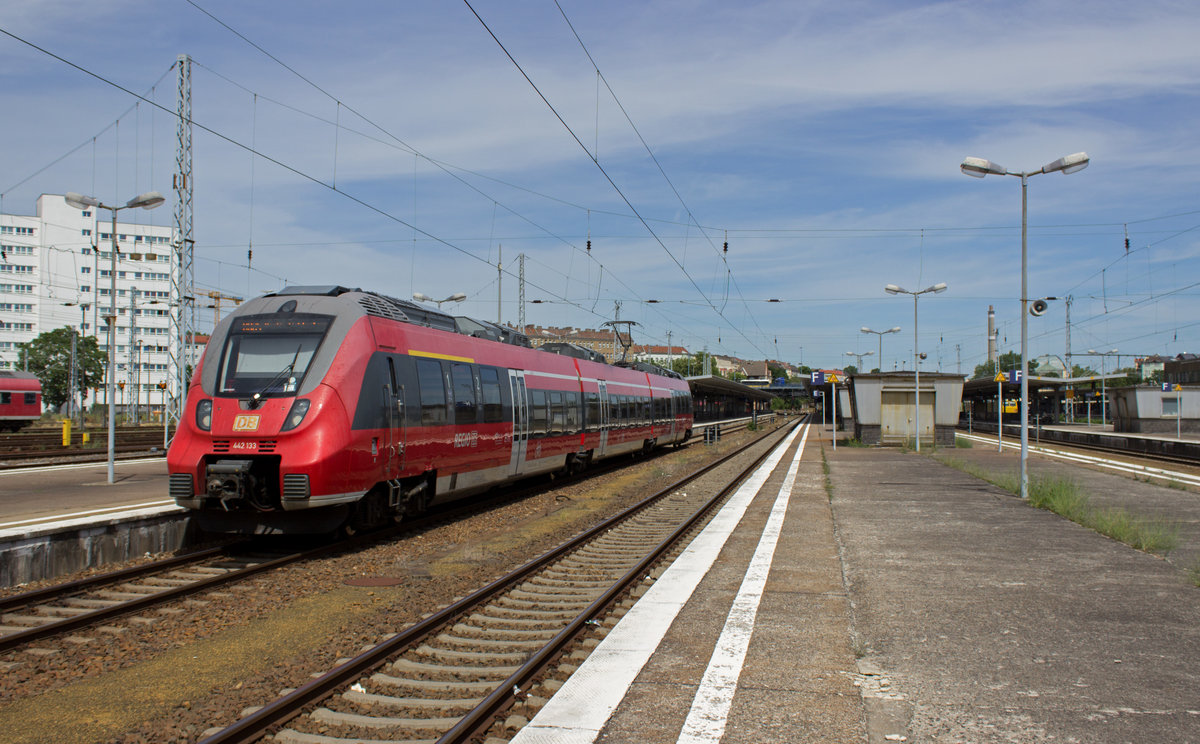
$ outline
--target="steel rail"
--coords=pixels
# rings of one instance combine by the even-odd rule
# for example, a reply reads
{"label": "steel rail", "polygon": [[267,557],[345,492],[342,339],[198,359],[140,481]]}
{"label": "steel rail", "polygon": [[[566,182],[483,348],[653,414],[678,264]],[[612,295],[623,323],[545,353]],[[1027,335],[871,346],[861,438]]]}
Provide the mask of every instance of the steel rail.
{"label": "steel rail", "polygon": [[[532,574],[670,494],[679,488],[721,465],[774,433],[769,431],[745,446],[689,474],[649,497],[627,508],[489,584],[462,598],[362,653],[223,729],[201,740],[198,744],[247,744],[258,740],[271,729],[298,715],[307,707],[329,696],[366,673],[384,664],[389,659],[415,646],[428,636],[453,622],[472,608],[502,593]],[[744,474],[734,480],[740,482]]]}
{"label": "steel rail", "polygon": [[[205,579],[174,588],[148,594],[141,598],[127,601],[87,613],[50,623],[0,637],[0,653],[29,642],[89,625],[100,621],[127,614],[244,579],[250,576],[314,556],[310,552],[292,554]],[[319,551],[328,551],[329,545]]]}
{"label": "steel rail", "polygon": [[0,598],[0,611],[14,609],[96,588],[111,583],[115,583],[169,569],[184,564],[213,557],[227,550],[230,546],[217,546],[108,573],[97,575],[22,593]]}
{"label": "steel rail", "polygon": [[490,694],[439,739],[435,744],[460,744],[482,734],[493,725],[497,717],[517,700],[522,688],[540,672],[556,660],[564,648],[587,628],[587,623],[603,612],[630,587],[643,579],[648,569],[670,550],[736,488],[751,473],[770,455],[774,448],[768,448],[713,497],[709,500],[573,620],[549,642],[516,670]]}

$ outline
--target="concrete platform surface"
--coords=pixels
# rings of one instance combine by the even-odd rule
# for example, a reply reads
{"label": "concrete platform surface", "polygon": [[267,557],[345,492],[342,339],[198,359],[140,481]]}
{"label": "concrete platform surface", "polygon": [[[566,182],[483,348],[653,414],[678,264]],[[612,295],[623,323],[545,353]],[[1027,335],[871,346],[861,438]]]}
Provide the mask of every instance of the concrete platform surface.
{"label": "concrete platform surface", "polygon": [[15,530],[19,532],[53,522],[84,519],[94,515],[99,520],[105,519],[107,514],[139,509],[173,506],[173,501],[168,498],[168,478],[165,456],[115,461],[113,484],[107,483],[107,464],[103,462],[0,470],[0,530]]}
{"label": "concrete platform surface", "polygon": [[[1200,742],[1200,590],[1188,582],[1187,564],[1141,553],[1017,499],[935,458],[973,459],[988,467],[1015,467],[1015,456],[974,450],[943,450],[919,455],[892,449],[838,447],[836,453],[814,426],[800,461],[787,473],[800,441],[793,442],[747,505],[720,549],[642,665],[631,671],[612,704],[606,677],[589,674],[593,663],[614,663],[616,651],[600,649],[582,667],[573,699],[555,712],[557,695],[518,737],[521,742],[948,742]],[[1033,469],[1072,473],[1104,505],[1125,505],[1178,520],[1186,560],[1194,560],[1200,541],[1200,498],[1197,494],[1033,458]],[[772,512],[783,508],[782,520],[753,614],[740,609],[772,524]],[[625,618],[655,618],[654,594],[672,580],[668,571]],[[749,638],[740,658],[724,647],[731,628]]]}
{"label": "concrete platform surface", "polygon": [[[841,448],[831,463],[834,508],[853,607],[854,643],[861,670],[888,681],[886,691],[867,705],[906,723],[910,742],[1200,742],[1200,590],[1189,583],[1183,567],[1125,546],[1046,511],[1038,510],[977,479],[941,464],[930,457],[885,450]],[[1086,489],[1108,505],[1119,505],[1180,519],[1184,544],[1195,545],[1196,494],[1031,458],[1031,470],[1075,475]],[[992,454],[958,449],[937,455],[986,461]],[[1015,469],[1016,457],[1005,454],[991,464]]]}

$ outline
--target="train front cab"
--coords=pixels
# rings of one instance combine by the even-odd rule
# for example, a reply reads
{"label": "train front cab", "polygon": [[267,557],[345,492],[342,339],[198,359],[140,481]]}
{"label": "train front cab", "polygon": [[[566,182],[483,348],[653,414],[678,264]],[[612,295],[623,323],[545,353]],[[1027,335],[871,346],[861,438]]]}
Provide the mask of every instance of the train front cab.
{"label": "train front cab", "polygon": [[[340,344],[322,345],[333,322],[333,316],[298,312],[291,311],[232,317],[219,345],[208,348],[190,388],[184,419],[168,454],[170,496],[180,505],[198,511],[202,528],[222,532],[259,532],[296,531],[299,524],[326,521],[335,526],[346,518],[349,503],[362,496],[352,485],[351,451],[346,440],[348,419],[339,391],[319,380],[304,384],[315,365],[328,370]],[[322,506],[330,507],[324,514],[288,515],[296,509],[309,510]]]}

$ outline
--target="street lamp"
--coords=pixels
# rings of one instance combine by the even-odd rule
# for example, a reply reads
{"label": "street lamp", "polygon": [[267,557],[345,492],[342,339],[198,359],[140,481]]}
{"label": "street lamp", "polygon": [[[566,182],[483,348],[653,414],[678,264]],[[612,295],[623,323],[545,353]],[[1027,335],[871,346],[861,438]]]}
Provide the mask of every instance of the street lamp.
{"label": "street lamp", "polygon": [[918,291],[909,291],[893,284],[885,285],[885,292],[892,294],[908,294],[914,297],[914,367],[915,377],[914,422],[916,446],[916,451],[920,453],[920,438],[921,434],[919,420],[919,370],[917,302],[919,295],[927,293],[941,293],[947,289],[946,283],[939,283]]}
{"label": "street lamp", "polygon": [[962,172],[971,177],[982,178],[990,174],[1016,176],[1021,179],[1021,364],[1020,497],[1028,499],[1028,473],[1027,468],[1028,446],[1028,309],[1029,301],[1027,287],[1027,183],[1030,176],[1044,173],[1061,172],[1065,175],[1082,170],[1090,163],[1086,152],[1078,152],[1056,160],[1035,171],[1021,172],[1011,172],[1000,165],[982,158],[966,157],[960,167]]}
{"label": "street lamp", "polygon": [[116,307],[117,245],[117,212],[123,209],[135,208],[152,209],[162,204],[166,199],[157,191],[150,191],[133,198],[123,206],[110,206],[102,203],[94,197],[86,196],[73,192],[65,193],[65,200],[68,205],[80,209],[95,207],[109,210],[111,215],[110,290],[110,302],[109,315],[106,320],[108,326],[107,395],[108,399],[107,468],[107,481],[110,485],[115,482],[114,473],[115,449],[115,427],[114,404],[116,393],[115,367],[116,323],[117,312]]}
{"label": "street lamp", "polygon": [[466,299],[466,295],[460,292],[453,294],[446,298],[441,300],[436,300],[422,293],[413,293],[413,299],[422,302],[428,302],[435,303],[440,311],[442,304],[446,302],[460,302]]}
{"label": "street lamp", "polygon": [[883,371],[882,346],[882,336],[886,334],[895,333],[900,331],[902,327],[896,326],[884,331],[876,331],[864,326],[860,330],[864,333],[876,334],[878,336],[879,344],[878,356],[879,364],[879,369]]}
{"label": "street lamp", "polygon": [[851,351],[846,351],[845,354],[849,356],[854,356],[856,359],[856,364],[855,366],[857,371],[861,366],[863,356],[864,357],[873,355],[876,352],[870,351],[863,353],[858,353]]}
{"label": "street lamp", "polygon": [[[1118,349],[1114,348],[1106,352],[1100,352],[1090,349],[1086,352],[1089,355],[1101,357],[1101,381],[1102,385],[1101,398],[1101,403],[1102,407],[1101,412],[1101,426],[1103,427],[1106,423],[1106,393],[1105,366],[1104,362],[1107,356],[1118,355],[1118,367],[1119,365],[1119,358]],[[1089,417],[1089,426],[1090,424],[1090,415]]]}

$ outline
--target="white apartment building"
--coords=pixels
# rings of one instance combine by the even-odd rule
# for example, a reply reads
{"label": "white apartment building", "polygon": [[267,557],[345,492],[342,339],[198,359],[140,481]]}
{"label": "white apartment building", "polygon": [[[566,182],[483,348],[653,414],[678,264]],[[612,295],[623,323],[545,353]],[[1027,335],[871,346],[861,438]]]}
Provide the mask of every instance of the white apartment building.
{"label": "white apartment building", "polygon": [[[72,326],[88,336],[95,336],[102,351],[109,350],[105,317],[110,314],[112,270],[111,255],[112,238],[111,213],[105,209],[78,209],[67,205],[63,195],[43,194],[37,200],[35,215],[0,214],[0,369],[19,368],[18,345],[56,328]],[[169,378],[169,358],[172,227],[117,222],[116,303],[116,330],[115,355],[118,410],[138,404],[143,410],[160,409],[164,393],[157,385]],[[102,386],[89,393],[86,405],[106,402],[106,389]],[[171,222],[171,212],[168,204],[153,212],[160,222]],[[142,209],[119,211],[118,218],[150,216]]]}

